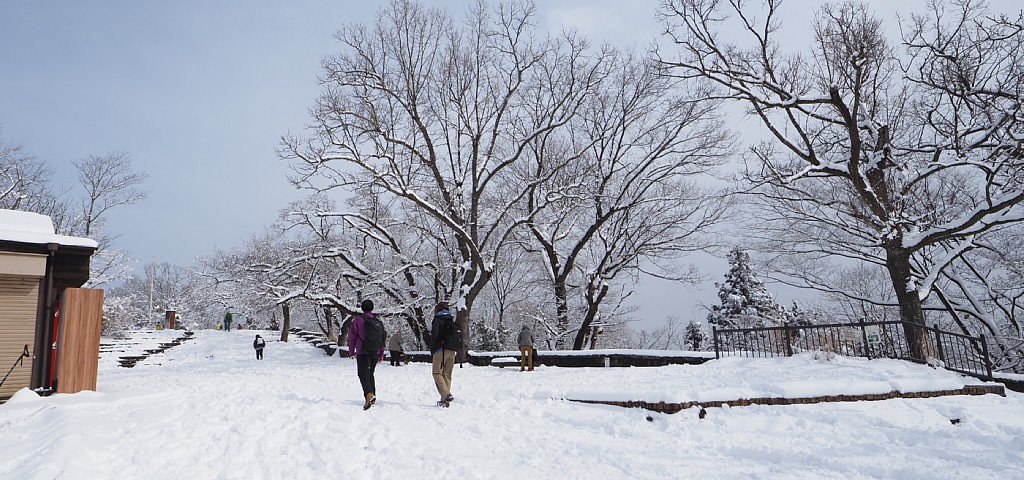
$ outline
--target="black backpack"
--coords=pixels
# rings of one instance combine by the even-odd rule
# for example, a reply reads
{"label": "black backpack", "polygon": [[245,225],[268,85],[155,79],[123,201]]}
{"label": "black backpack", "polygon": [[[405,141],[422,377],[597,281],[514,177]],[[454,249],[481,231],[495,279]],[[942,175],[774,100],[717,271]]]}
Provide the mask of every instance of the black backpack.
{"label": "black backpack", "polygon": [[384,349],[386,341],[387,333],[381,320],[374,316],[363,315],[364,326],[363,350],[359,353],[375,353]]}
{"label": "black backpack", "polygon": [[441,346],[446,350],[459,350],[462,346],[463,335],[458,323],[453,317],[450,316],[443,319],[440,337]]}

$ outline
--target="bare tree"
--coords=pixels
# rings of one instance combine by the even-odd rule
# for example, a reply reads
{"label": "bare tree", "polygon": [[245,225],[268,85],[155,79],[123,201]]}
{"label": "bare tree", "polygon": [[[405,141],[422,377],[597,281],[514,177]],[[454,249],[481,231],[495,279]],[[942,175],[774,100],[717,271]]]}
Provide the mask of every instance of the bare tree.
{"label": "bare tree", "polygon": [[[574,350],[583,348],[593,322],[605,302],[611,285],[627,276],[636,275],[642,263],[660,266],[649,274],[678,281],[693,281],[692,272],[675,263],[682,255],[708,247],[707,231],[725,216],[728,204],[725,196],[698,185],[696,179],[706,175],[723,162],[731,144],[716,112],[717,102],[706,101],[707,91],[701,86],[684,91],[660,72],[657,63],[648,57],[609,49],[603,58],[608,72],[575,118],[569,122],[565,139],[560,140],[552,131],[530,144],[530,152],[535,160],[529,179],[543,178],[553,166],[562,169],[544,181],[528,184],[528,211],[539,210],[528,224],[532,242],[545,262],[553,292],[556,319],[553,334],[560,349],[567,334]],[[582,305],[578,321],[570,317],[572,296]],[[551,158],[574,158],[572,165],[564,166]]]}
{"label": "bare tree", "polygon": [[15,210],[30,211],[47,215],[58,213],[62,210],[63,206],[60,200],[61,194],[49,183],[55,171],[44,163],[23,152],[22,147],[18,145],[11,145],[0,141],[0,208]]}
{"label": "bare tree", "polygon": [[[780,1],[768,0],[762,12],[740,1],[666,0],[663,5],[669,34],[679,48],[679,57],[663,59],[681,77],[716,81],[722,97],[746,103],[749,112],[770,132],[772,139],[750,150],[756,163],[747,167],[746,178],[761,207],[762,224],[784,254],[834,259],[852,259],[885,267],[904,322],[925,324],[923,305],[941,271],[995,228],[1023,220],[1020,204],[1024,197],[1021,177],[1024,118],[1021,108],[1024,79],[1024,21],[988,14],[983,3],[973,0],[931,1],[928,10],[906,22],[900,48],[888,42],[884,27],[861,2],[822,6],[814,24],[814,41],[807,55],[785,54],[777,38]],[[928,351],[916,328],[906,332],[920,359]],[[746,43],[725,40],[746,37]]]}
{"label": "bare tree", "polygon": [[974,249],[966,252],[944,269],[934,288],[940,304],[932,308],[949,314],[948,327],[970,335],[984,334],[988,340],[994,369],[1020,373],[1024,372],[1024,326],[1021,321],[1024,316],[1024,255],[1022,251],[1022,226],[1014,225],[994,232],[978,242]]}
{"label": "bare tree", "polygon": [[140,274],[132,275],[120,284],[112,288],[105,297],[105,315],[104,330],[111,331],[147,326],[152,327],[154,323],[162,319],[167,309],[176,311],[181,322],[199,326],[211,326],[213,317],[212,307],[217,301],[208,294],[210,286],[199,276],[189,269],[168,263],[159,263],[154,261],[145,265]]}
{"label": "bare tree", "polygon": [[93,287],[129,278],[132,259],[124,252],[111,246],[117,237],[105,228],[109,212],[116,207],[134,204],[145,198],[146,194],[137,188],[145,179],[146,174],[134,172],[129,154],[117,152],[101,156],[92,155],[72,163],[78,171],[78,182],[85,196],[77,198],[70,196],[75,190],[54,187],[50,181],[55,172],[45,164],[23,153],[20,147],[0,143],[0,208],[30,211],[49,216],[58,234],[88,237],[96,240],[99,246],[90,263],[90,278],[86,286]]}
{"label": "bare tree", "polygon": [[508,189],[529,144],[544,133],[561,128],[575,115],[601,72],[601,60],[587,55],[585,43],[570,35],[555,39],[537,38],[533,4],[515,2],[492,9],[478,1],[461,22],[453,19],[446,12],[405,0],[395,0],[379,13],[374,25],[348,25],[336,35],[344,50],[324,60],[324,92],[314,109],[315,139],[287,138],[283,144],[281,156],[294,160],[297,184],[321,190],[355,188],[371,183],[402,199],[405,206],[431,218],[437,231],[448,232],[459,258],[446,268],[456,280],[453,290],[444,294],[458,309],[457,319],[467,333],[473,304],[493,275],[496,253],[527,218],[521,215],[525,192]]}
{"label": "bare tree", "polygon": [[113,152],[102,156],[90,155],[82,159],[72,162],[78,171],[78,180],[86,195],[80,202],[79,217],[77,223],[69,226],[69,231],[77,235],[88,237],[97,233],[104,227],[109,211],[119,206],[136,204],[146,198],[147,194],[138,188],[149,175],[134,171],[130,156],[125,152]]}
{"label": "bare tree", "polygon": [[118,207],[135,204],[146,198],[146,193],[138,188],[147,178],[146,174],[135,171],[130,156],[124,152],[113,152],[102,156],[90,155],[82,159],[72,162],[78,171],[78,182],[85,195],[78,200],[76,207],[69,208],[66,216],[55,222],[58,232],[91,238],[97,241],[99,248],[90,262],[90,279],[87,286],[94,287],[127,278],[132,267],[132,259],[123,251],[112,247],[119,235],[112,233],[106,226],[109,212]]}
{"label": "bare tree", "polygon": [[681,350],[688,349],[687,340],[688,329],[695,324],[691,321],[688,325],[683,325],[679,317],[673,314],[668,316],[662,325],[650,331],[644,330],[635,331],[632,341],[632,348],[662,350]]}

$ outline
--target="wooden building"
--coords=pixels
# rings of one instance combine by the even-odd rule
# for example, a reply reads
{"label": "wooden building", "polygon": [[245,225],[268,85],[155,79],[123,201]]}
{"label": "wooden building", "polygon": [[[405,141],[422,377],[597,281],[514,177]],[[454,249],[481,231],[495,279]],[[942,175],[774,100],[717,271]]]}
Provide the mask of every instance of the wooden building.
{"label": "wooden building", "polygon": [[56,235],[50,217],[33,213],[0,209],[0,383],[0,402],[5,401],[22,388],[30,388],[41,394],[60,392],[74,393],[83,389],[95,389],[99,342],[102,317],[102,290],[79,289],[89,278],[90,258],[99,246],[91,239]]}

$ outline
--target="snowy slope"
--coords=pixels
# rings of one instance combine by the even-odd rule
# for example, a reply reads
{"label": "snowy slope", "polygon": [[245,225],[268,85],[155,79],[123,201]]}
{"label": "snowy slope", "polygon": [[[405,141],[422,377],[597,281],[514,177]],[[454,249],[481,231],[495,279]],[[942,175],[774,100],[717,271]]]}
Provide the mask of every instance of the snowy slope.
{"label": "snowy slope", "polygon": [[672,415],[563,401],[567,395],[669,401],[739,395],[759,396],[862,392],[901,386],[910,390],[977,382],[954,374],[897,361],[844,359],[823,363],[808,357],[785,359],[730,359],[701,365],[648,368],[566,369],[543,367],[532,373],[491,367],[455,368],[453,390],[456,400],[450,409],[438,409],[428,364],[377,367],[378,405],[364,412],[353,360],[327,356],[303,341],[275,342],[276,333],[261,333],[270,341],[263,362],[254,360],[251,331],[197,331],[196,339],[154,357],[161,365],[140,364],[132,369],[101,365],[98,391],[40,398],[25,390],[0,407],[0,479],[435,479],[614,479],[753,478],[844,479],[871,478],[932,479],[952,478],[993,479],[1024,478],[1024,396],[1017,394],[809,405],[710,409],[702,421],[692,409]]}

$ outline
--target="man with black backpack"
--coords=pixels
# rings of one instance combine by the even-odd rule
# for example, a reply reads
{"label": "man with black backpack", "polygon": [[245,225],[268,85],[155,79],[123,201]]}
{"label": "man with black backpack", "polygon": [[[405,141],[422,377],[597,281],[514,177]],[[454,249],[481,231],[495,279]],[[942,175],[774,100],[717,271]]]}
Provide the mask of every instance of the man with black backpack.
{"label": "man with black backpack", "polygon": [[439,302],[435,308],[435,315],[432,322],[430,340],[430,350],[432,354],[432,374],[440,399],[437,403],[438,406],[449,407],[454,398],[451,393],[451,380],[457,351],[461,348],[462,334],[446,302]]}
{"label": "man with black backpack", "polygon": [[363,410],[369,409],[376,401],[374,372],[376,366],[384,357],[386,334],[383,324],[373,313],[374,305],[371,300],[367,299],[362,301],[360,306],[362,313],[353,317],[349,334],[349,355],[356,357],[358,374],[365,400]]}

